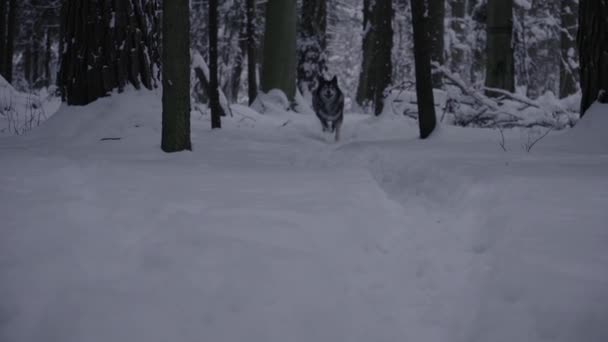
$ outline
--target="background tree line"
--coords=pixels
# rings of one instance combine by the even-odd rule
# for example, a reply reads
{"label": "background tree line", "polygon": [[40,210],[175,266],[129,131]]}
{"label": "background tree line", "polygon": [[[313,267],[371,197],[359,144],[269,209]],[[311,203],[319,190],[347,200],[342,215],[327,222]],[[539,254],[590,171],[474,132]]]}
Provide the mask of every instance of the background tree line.
{"label": "background tree line", "polygon": [[[582,113],[606,86],[608,50],[606,28],[607,0],[567,0],[552,2],[531,0],[264,0],[192,0],[179,14],[191,18],[187,34],[173,32],[174,39],[188,40],[188,46],[202,55],[212,69],[206,84],[193,84],[190,88],[203,101],[219,102],[211,89],[219,88],[230,102],[253,102],[259,90],[281,89],[290,101],[295,101],[297,92],[308,98],[318,76],[337,73],[353,107],[367,109],[377,115],[383,112],[386,95],[394,89],[414,87],[425,72],[416,71],[414,61],[429,59],[431,86],[440,90],[453,80],[446,73],[457,76],[467,87],[481,91],[490,97],[504,96],[504,92],[523,94],[533,100],[549,91],[562,99],[583,90]],[[56,84],[69,104],[86,104],[116,89],[121,90],[127,85],[150,88],[156,87],[161,78],[161,27],[183,18],[171,18],[166,11],[168,4],[158,0],[127,0],[123,1],[91,0],[0,0],[0,73],[20,89],[37,89]]]}

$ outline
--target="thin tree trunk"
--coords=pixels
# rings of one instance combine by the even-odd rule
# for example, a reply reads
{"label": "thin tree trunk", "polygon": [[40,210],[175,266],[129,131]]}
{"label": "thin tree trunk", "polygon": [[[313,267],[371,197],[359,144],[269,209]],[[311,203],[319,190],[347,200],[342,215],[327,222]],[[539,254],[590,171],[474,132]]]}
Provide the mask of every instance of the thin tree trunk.
{"label": "thin tree trunk", "polygon": [[9,3],[8,19],[7,38],[5,60],[5,78],[10,84],[13,80],[13,59],[15,40],[16,35],[18,34],[17,20],[18,7],[17,0],[10,0]]}
{"label": "thin tree trunk", "polygon": [[[444,25],[445,13],[445,0],[433,0],[428,3],[428,19],[430,35],[430,42],[431,60],[440,65],[444,65],[444,35],[445,29]],[[436,88],[441,88],[443,85],[443,73],[433,73],[432,77],[433,87]]]}
{"label": "thin tree trunk", "polygon": [[605,93],[603,101],[608,102],[608,71],[608,0],[580,0],[579,19],[578,43],[581,71],[581,88],[582,92],[581,111],[581,118],[598,97],[601,91]]}
{"label": "thin tree trunk", "polygon": [[219,99],[218,85],[218,0],[209,0],[209,61],[210,81],[209,92],[211,112],[211,125],[212,129],[216,129],[221,128],[221,111]]}
{"label": "thin tree trunk", "polygon": [[302,94],[312,92],[316,83],[317,78],[322,75],[326,68],[325,52],[326,46],[327,14],[327,0],[303,0],[302,7],[302,18],[300,22],[300,26],[298,44],[298,85]]}
{"label": "thin tree trunk", "polygon": [[40,85],[40,48],[40,42],[37,34],[35,32],[31,41],[32,47],[31,45],[32,57],[32,78],[30,84],[34,89],[39,89]]}
{"label": "thin tree trunk", "polygon": [[30,87],[32,84],[32,46],[33,44],[30,37],[27,42],[25,49],[23,53],[23,67],[25,80],[28,84]]}
{"label": "thin tree trunk", "polygon": [[6,56],[4,52],[6,50],[7,36],[6,32],[7,26],[7,0],[0,0],[0,75],[5,76],[5,62]]}
{"label": "thin tree trunk", "polygon": [[246,0],[247,20],[247,50],[248,86],[248,91],[249,105],[251,105],[255,100],[257,96],[258,85],[257,84],[257,65],[256,50],[257,42],[255,30],[256,7],[255,0]]}
{"label": "thin tree trunk", "polygon": [[44,86],[48,87],[50,86],[52,82],[51,69],[52,57],[52,53],[51,48],[52,50],[51,29],[47,27],[46,36],[45,54],[44,69],[44,74],[45,72],[44,81]]}
{"label": "thin tree trunk", "polygon": [[564,98],[577,92],[577,77],[580,71],[578,67],[578,61],[576,45],[576,36],[578,25],[577,21],[578,7],[578,0],[561,0],[561,51],[560,74],[560,86],[559,97]]}
{"label": "thin tree trunk", "polygon": [[467,43],[466,5],[466,0],[452,0],[451,5],[451,12],[452,16],[450,21],[451,25],[450,26],[454,33],[454,37],[452,38],[454,41],[451,47],[451,70],[459,74],[462,79],[466,79],[465,75],[468,75],[467,68],[468,61],[467,60],[467,51],[465,47]]}
{"label": "thin tree trunk", "polygon": [[297,63],[296,56],[296,31],[297,21],[296,0],[269,0],[266,5],[266,21],[264,41],[264,51],[261,84],[261,88],[265,93],[273,89],[278,89],[283,91],[289,100],[293,102],[295,96]]}
{"label": "thin tree trunk", "polygon": [[391,82],[392,76],[392,57],[393,35],[392,24],[393,12],[391,0],[364,0],[363,16],[364,18],[363,29],[365,33],[363,40],[363,58],[356,99],[359,106],[364,107],[368,107],[370,103],[373,104],[375,115],[381,115],[383,108],[384,92]]}
{"label": "thin tree trunk", "polygon": [[411,0],[413,29],[414,35],[414,47],[416,80],[416,89],[417,95],[420,138],[425,139],[429,137],[435,128],[436,124],[436,115],[435,110],[431,70],[430,41],[430,37],[428,28],[429,22],[429,18],[425,14],[427,11],[428,1],[434,0]]}
{"label": "thin tree trunk", "polygon": [[176,152],[186,150],[191,150],[190,127],[190,33],[189,10],[189,0],[163,1],[163,40],[162,59],[163,63],[162,74],[163,90],[162,103],[163,107],[162,120],[162,134],[161,149],[166,152]]}
{"label": "thin tree trunk", "polygon": [[[514,92],[514,63],[512,43],[513,19],[512,21],[513,5],[513,0],[488,0],[487,7],[487,44],[486,81],[485,83],[488,88],[496,88]],[[496,96],[496,93],[488,93],[488,96]]]}

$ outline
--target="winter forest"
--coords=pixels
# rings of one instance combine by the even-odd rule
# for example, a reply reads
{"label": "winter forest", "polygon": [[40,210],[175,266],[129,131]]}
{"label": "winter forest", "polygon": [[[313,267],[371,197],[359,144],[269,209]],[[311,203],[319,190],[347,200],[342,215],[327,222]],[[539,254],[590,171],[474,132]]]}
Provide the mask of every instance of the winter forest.
{"label": "winter forest", "polygon": [[195,341],[223,342],[398,341],[435,342],[608,342],[608,4],[608,0],[0,0],[0,342]]}

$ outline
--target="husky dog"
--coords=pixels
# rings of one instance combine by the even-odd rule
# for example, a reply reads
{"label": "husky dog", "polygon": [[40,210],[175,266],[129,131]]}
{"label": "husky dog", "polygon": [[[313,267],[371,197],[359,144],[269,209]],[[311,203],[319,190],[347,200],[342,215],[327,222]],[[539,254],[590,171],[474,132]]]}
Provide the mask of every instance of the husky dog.
{"label": "husky dog", "polygon": [[344,100],[344,96],[338,85],[338,81],[336,75],[332,80],[328,81],[323,77],[318,78],[318,86],[316,90],[313,94],[313,108],[323,127],[323,131],[335,132],[335,139],[337,142],[340,138],[340,130],[343,120]]}

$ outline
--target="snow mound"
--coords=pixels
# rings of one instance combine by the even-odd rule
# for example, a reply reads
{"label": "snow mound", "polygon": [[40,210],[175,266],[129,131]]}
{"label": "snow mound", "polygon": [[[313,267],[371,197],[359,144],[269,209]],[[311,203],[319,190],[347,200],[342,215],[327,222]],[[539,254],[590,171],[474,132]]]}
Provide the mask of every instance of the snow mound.
{"label": "snow mound", "polygon": [[603,154],[608,154],[608,135],[606,131],[608,127],[608,104],[603,104],[595,102],[590,108],[582,119],[577,124],[574,128],[563,134],[558,135],[547,140],[546,147],[550,147],[567,152]]}

